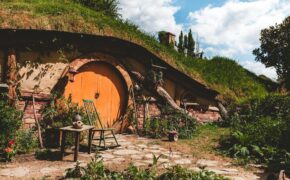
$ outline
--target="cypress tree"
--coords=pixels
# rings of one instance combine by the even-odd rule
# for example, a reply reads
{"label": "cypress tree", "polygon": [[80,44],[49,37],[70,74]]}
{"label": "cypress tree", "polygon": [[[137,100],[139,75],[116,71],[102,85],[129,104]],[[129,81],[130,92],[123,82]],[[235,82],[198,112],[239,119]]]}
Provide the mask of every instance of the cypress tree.
{"label": "cypress tree", "polygon": [[184,44],[183,49],[185,50],[186,49],[187,51],[188,47],[188,39],[187,35],[184,35]]}
{"label": "cypress tree", "polygon": [[179,36],[178,48],[178,52],[181,53],[185,52],[184,51],[183,37],[183,33],[182,30]]}
{"label": "cypress tree", "polygon": [[195,42],[193,38],[191,28],[188,34],[188,42],[187,55],[193,57],[194,56]]}

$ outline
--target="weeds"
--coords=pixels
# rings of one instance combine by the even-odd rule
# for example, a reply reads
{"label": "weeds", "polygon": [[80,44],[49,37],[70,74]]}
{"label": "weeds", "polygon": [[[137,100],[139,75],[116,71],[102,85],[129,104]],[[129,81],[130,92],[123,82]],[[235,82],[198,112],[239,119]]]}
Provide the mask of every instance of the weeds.
{"label": "weeds", "polygon": [[205,180],[225,180],[229,179],[209,171],[203,170],[199,172],[195,172],[182,167],[178,165],[168,168],[167,168],[165,173],[159,174],[157,172],[158,164],[158,160],[162,155],[157,157],[153,154],[153,162],[148,168],[144,169],[135,166],[131,164],[129,167],[122,172],[114,172],[109,170],[104,167],[102,159],[98,155],[88,163],[86,167],[81,167],[79,162],[76,163],[75,167],[66,170],[66,178],[71,178],[90,179],[119,180],[136,180],[134,179],[143,180],[169,180],[182,179]]}
{"label": "weeds", "polygon": [[247,163],[251,161],[258,163],[266,163],[272,170],[289,169],[290,161],[290,145],[289,141],[290,125],[289,121],[290,117],[290,96],[269,96],[262,99],[253,99],[238,106],[233,108],[231,118],[228,122],[231,126],[231,133],[230,137],[223,139],[221,144],[226,153],[236,158],[241,162]]}

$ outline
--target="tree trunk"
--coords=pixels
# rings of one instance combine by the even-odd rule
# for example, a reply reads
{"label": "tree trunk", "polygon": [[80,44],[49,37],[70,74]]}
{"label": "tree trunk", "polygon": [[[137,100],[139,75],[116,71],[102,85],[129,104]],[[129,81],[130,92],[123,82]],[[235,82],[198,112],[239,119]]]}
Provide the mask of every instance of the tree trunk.
{"label": "tree trunk", "polygon": [[220,109],[220,113],[221,115],[223,120],[228,119],[229,118],[228,113],[226,109],[221,102],[218,102],[217,104],[219,111]]}
{"label": "tree trunk", "polygon": [[[161,97],[174,109],[183,113],[186,113],[187,115],[186,110],[183,109],[178,106],[169,94],[162,86],[158,85],[152,89]],[[132,75],[135,77],[138,82],[144,84],[145,82],[145,77],[140,73],[135,71],[131,71]]]}
{"label": "tree trunk", "polygon": [[166,100],[166,103],[167,101],[169,105],[176,110],[184,112],[184,110],[178,106],[172,98],[164,88],[158,85],[156,88],[156,92],[165,100]]}

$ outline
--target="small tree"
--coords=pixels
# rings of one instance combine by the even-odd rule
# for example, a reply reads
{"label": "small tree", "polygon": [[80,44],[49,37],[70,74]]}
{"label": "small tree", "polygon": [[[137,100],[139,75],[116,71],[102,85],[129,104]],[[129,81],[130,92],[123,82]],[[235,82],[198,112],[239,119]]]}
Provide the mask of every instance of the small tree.
{"label": "small tree", "polygon": [[180,53],[184,53],[184,49],[183,36],[183,32],[182,30],[179,36],[178,48],[178,52]]}
{"label": "small tree", "polygon": [[280,79],[287,90],[290,90],[290,15],[280,24],[276,24],[275,26],[271,26],[261,31],[260,44],[261,42],[260,48],[254,49],[253,53],[256,57],[256,61],[262,62],[267,67],[273,67],[275,68]]}
{"label": "small tree", "polygon": [[193,57],[194,56],[195,42],[193,38],[191,28],[188,34],[188,40],[187,51],[187,55],[191,57]]}

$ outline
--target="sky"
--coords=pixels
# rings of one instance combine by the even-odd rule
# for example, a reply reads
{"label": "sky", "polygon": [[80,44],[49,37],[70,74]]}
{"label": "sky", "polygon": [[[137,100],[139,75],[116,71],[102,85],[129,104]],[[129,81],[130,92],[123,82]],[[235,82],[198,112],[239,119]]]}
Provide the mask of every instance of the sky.
{"label": "sky", "polygon": [[157,32],[163,30],[172,32],[178,37],[180,31],[187,32],[191,28],[195,38],[199,38],[200,48],[205,52],[205,56],[210,58],[214,56],[223,56],[231,58],[235,60],[244,67],[258,75],[263,74],[275,80],[277,76],[274,68],[267,68],[262,64],[256,61],[252,54],[252,50],[259,47],[259,39],[261,30],[277,23],[281,23],[286,17],[290,15],[290,0],[119,0],[120,13],[122,17],[138,25],[142,30],[157,36]]}

